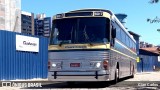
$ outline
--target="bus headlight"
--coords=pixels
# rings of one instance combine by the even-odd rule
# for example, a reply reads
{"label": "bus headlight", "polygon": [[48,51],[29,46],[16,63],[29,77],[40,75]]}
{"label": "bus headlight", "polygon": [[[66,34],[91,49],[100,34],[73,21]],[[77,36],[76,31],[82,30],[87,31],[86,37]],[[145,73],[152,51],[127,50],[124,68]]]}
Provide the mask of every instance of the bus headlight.
{"label": "bus headlight", "polygon": [[60,62],[52,62],[52,68],[57,69],[61,69],[62,67],[62,63]]}
{"label": "bus headlight", "polygon": [[93,68],[101,68],[101,62],[99,61],[93,61],[91,62],[90,63],[90,67]]}
{"label": "bus headlight", "polygon": [[96,62],[96,68],[100,68],[101,64],[99,61],[97,64]]}
{"label": "bus headlight", "polygon": [[55,68],[56,66],[55,62],[54,64],[53,62],[52,67]]}

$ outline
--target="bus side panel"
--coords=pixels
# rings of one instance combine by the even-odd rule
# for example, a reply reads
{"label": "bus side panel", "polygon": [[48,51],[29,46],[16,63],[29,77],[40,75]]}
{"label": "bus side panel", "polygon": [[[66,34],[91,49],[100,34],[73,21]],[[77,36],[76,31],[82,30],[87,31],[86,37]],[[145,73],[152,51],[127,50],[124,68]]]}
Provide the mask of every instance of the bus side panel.
{"label": "bus side panel", "polygon": [[119,64],[119,77],[121,78],[126,76],[126,70],[127,72],[126,68],[127,70],[126,66],[127,68],[127,62],[123,60],[121,60],[125,57],[120,54],[116,52],[111,50],[110,53],[111,51],[110,56],[110,60],[111,64],[110,67],[111,65],[110,71],[111,69],[111,80],[114,80],[115,76],[115,72],[117,71],[115,71],[117,67],[117,64]]}
{"label": "bus side panel", "polygon": [[115,76],[114,77],[115,73],[116,63],[118,60],[115,58],[117,55],[114,51],[110,50],[110,80],[114,80]]}
{"label": "bus side panel", "polygon": [[135,60],[134,60],[130,58],[115,51],[111,50],[110,51],[110,79],[113,80],[114,80],[115,76],[115,71],[117,67],[117,64],[119,64],[119,78],[121,78],[126,77],[131,75],[133,73],[131,73],[133,69],[133,64],[134,66],[134,70],[136,67]]}

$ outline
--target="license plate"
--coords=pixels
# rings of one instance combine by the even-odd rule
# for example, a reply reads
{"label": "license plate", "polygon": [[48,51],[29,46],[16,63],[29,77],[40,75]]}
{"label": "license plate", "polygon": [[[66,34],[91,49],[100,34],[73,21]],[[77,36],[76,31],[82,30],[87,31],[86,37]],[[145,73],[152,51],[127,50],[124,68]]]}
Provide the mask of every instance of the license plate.
{"label": "license plate", "polygon": [[80,63],[70,63],[70,67],[80,67]]}

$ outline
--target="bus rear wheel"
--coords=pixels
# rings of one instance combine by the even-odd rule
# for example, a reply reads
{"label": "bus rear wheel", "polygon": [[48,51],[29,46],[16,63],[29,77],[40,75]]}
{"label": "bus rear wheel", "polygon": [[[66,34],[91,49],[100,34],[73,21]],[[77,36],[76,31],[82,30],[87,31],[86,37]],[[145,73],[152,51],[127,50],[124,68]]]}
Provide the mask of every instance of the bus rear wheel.
{"label": "bus rear wheel", "polygon": [[116,84],[118,82],[119,78],[119,71],[118,67],[115,71],[115,75],[114,84]]}
{"label": "bus rear wheel", "polygon": [[131,78],[134,78],[134,67],[133,65],[132,72]]}

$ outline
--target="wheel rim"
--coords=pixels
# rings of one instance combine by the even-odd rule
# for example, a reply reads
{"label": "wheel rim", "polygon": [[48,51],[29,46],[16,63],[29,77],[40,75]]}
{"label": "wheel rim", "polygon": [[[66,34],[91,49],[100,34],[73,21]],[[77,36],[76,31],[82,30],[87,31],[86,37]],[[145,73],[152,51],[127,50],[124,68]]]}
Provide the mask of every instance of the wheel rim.
{"label": "wheel rim", "polygon": [[117,73],[116,77],[118,80],[119,76],[119,69],[116,69],[116,75]]}

